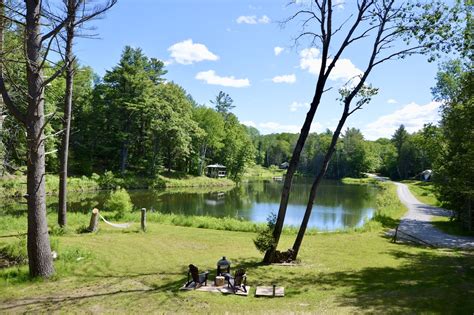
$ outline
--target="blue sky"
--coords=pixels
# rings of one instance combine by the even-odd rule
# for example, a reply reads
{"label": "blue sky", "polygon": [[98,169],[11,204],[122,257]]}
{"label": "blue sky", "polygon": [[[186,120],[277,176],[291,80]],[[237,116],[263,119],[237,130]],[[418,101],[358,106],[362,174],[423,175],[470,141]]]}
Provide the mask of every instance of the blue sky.
{"label": "blue sky", "polygon": [[[280,23],[295,12],[296,6],[287,6],[288,0],[200,0],[119,0],[117,5],[108,12],[104,19],[93,22],[101,40],[78,39],[77,54],[82,64],[91,66],[100,76],[117,64],[124,45],[142,48],[147,56],[158,58],[166,62],[168,73],[165,78],[180,84],[200,103],[209,105],[209,101],[221,90],[227,93],[234,99],[235,113],[243,123],[256,127],[264,134],[284,131],[298,132],[306,115],[307,107],[312,98],[317,78],[313,73],[318,61],[318,51],[303,42],[296,47],[293,40],[300,29],[297,23],[291,23],[282,28]],[[432,102],[430,89],[433,85],[437,67],[436,63],[428,63],[426,57],[415,56],[407,59],[385,63],[371,73],[369,82],[380,89],[378,95],[362,110],[357,112],[349,119],[347,126],[361,129],[366,138],[373,140],[382,137],[389,137],[400,124],[404,122],[410,132],[418,130],[424,123],[437,121],[439,104]],[[337,100],[337,87],[364,68],[367,58],[368,45],[361,42],[347,51],[327,86],[335,87],[324,96],[313,123],[313,131],[322,132],[327,128],[334,129],[342,108]],[[352,12],[351,1],[341,1],[341,5],[335,12],[339,20]]]}

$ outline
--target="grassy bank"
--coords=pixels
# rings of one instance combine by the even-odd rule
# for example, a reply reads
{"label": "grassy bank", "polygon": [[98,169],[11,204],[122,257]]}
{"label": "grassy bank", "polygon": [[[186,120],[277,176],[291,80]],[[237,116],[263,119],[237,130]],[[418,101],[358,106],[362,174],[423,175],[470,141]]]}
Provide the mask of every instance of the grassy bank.
{"label": "grassy bank", "polygon": [[[139,213],[135,212],[126,215],[120,222],[135,222],[128,230],[118,230],[101,223],[99,233],[78,235],[77,231],[88,223],[88,214],[71,213],[68,218],[70,227],[65,233],[51,225],[52,245],[59,255],[55,263],[57,274],[52,280],[28,280],[26,264],[0,270],[0,312],[135,313],[225,313],[261,313],[284,314],[289,312],[306,313],[443,313],[470,313],[474,307],[474,301],[470,298],[474,291],[474,253],[431,249],[391,243],[383,234],[384,228],[393,226],[405,210],[396,197],[395,186],[389,183],[373,182],[380,189],[375,217],[356,233],[309,233],[305,238],[300,254],[301,264],[291,267],[261,264],[262,255],[255,249],[252,241],[260,225],[231,218],[191,217],[153,213],[148,213],[148,229],[145,234],[139,230]],[[248,297],[232,296],[201,292],[184,292],[179,290],[186,280],[187,264],[194,263],[201,269],[211,271],[211,282],[214,277],[216,261],[224,255],[232,261],[232,270],[240,266],[247,270],[250,293]],[[0,236],[17,235],[10,237],[0,237],[0,246],[13,255],[24,254],[25,238],[17,234],[26,230],[26,217],[0,217]],[[274,284],[285,287],[285,297],[277,299],[254,298],[255,286]],[[287,228],[281,239],[280,249],[290,248],[295,234]],[[102,212],[109,220],[115,221],[113,212]],[[55,222],[55,213],[50,213],[49,222]]]}
{"label": "grassy bank", "polygon": [[[376,232],[353,234],[337,234],[309,235],[305,239],[301,252],[302,263],[294,267],[260,265],[261,256],[252,245],[253,233],[209,230],[150,223],[147,234],[135,231],[121,232],[105,226],[98,234],[68,235],[53,238],[60,257],[56,262],[57,276],[49,281],[26,281],[27,267],[13,267],[0,271],[0,312],[135,313],[193,313],[197,312],[214,313],[269,313],[284,314],[291,312],[355,313],[360,312],[393,313],[469,313],[474,307],[474,302],[470,297],[474,289],[473,273],[474,257],[471,253],[426,249],[391,243]],[[193,263],[203,270],[209,269],[213,280],[216,262],[223,254],[232,261],[232,268],[246,267],[250,289],[249,297],[231,296],[201,292],[183,292],[178,289],[185,282],[187,264]],[[278,299],[253,298],[256,285],[269,285],[273,283],[286,287],[286,297]],[[289,248],[294,236],[282,235],[282,248]]]}
{"label": "grassy bank", "polygon": [[372,219],[366,222],[363,227],[356,229],[358,231],[379,231],[386,228],[395,228],[399,223],[401,218],[407,210],[405,206],[400,201],[397,195],[396,186],[389,182],[384,182],[371,178],[344,178],[341,180],[344,184],[357,185],[370,185],[374,186],[379,190],[376,199],[376,206],[375,204],[376,211]]}
{"label": "grassy bank", "polygon": [[434,184],[431,182],[425,182],[413,180],[404,180],[401,182],[407,184],[407,185],[414,196],[420,201],[426,204],[434,206],[441,206],[441,202],[437,198],[435,192]]}
{"label": "grassy bank", "polygon": [[286,170],[282,170],[275,166],[269,167],[271,168],[266,168],[259,165],[254,165],[246,168],[245,172],[242,179],[245,180],[270,180],[275,177],[282,177],[286,172]]}
{"label": "grassy bank", "polygon": [[[235,186],[234,182],[227,178],[219,179],[200,176],[169,174],[160,175],[155,179],[133,176],[117,176],[110,172],[106,172],[105,174],[101,175],[94,174],[90,177],[83,176],[81,177],[70,177],[68,180],[68,192],[86,192],[102,190],[108,190],[120,187],[128,189],[170,188],[193,187],[214,187]],[[26,193],[26,176],[9,176],[0,179],[0,198],[22,197]],[[48,195],[57,195],[59,188],[59,177],[55,175],[46,175],[46,190]]]}
{"label": "grassy bank", "polygon": [[[399,202],[394,185],[377,181],[368,181],[365,179],[345,179],[344,182],[354,184],[365,184],[375,185],[379,191],[376,198],[376,212],[373,218],[365,223],[362,227],[344,229],[336,232],[342,232],[346,233],[355,232],[377,231],[386,228],[393,228],[398,224],[398,220],[407,209]],[[230,217],[217,218],[219,217],[161,213],[159,211],[148,213],[148,221],[161,224],[206,229],[248,232],[256,232],[266,225],[263,223],[257,223],[236,218]],[[26,232],[26,213],[11,211],[7,214],[0,216],[0,230],[1,234],[22,233]],[[68,225],[71,232],[83,229],[88,222],[90,213],[84,213],[72,212],[68,214]],[[140,212],[136,209],[132,212],[127,214],[119,220],[123,222],[139,222],[140,218]],[[55,229],[55,223],[57,219],[56,208],[50,207],[48,210],[48,222],[50,222],[50,230]],[[205,188],[201,187],[189,188],[182,187],[180,188],[171,188],[165,192],[171,193],[175,191],[179,192],[192,190],[193,191],[204,189],[205,192],[211,190],[215,187]],[[298,227],[286,226],[283,233],[293,235],[297,233]],[[116,212],[102,211],[100,212],[108,219],[114,221],[116,216]],[[93,203],[86,202],[83,208],[89,210],[94,207]],[[317,229],[308,229],[307,234],[313,234],[318,233]],[[219,192],[223,189],[219,187]]]}
{"label": "grassy bank", "polygon": [[[407,184],[410,190],[415,197],[420,201],[429,205],[440,207],[444,206],[437,198],[435,191],[434,184],[430,182],[426,182],[410,180],[406,180],[402,182]],[[432,224],[439,229],[444,232],[451,235],[468,236],[474,236],[474,232],[470,232],[462,228],[461,224],[457,221],[445,216],[432,216]]]}
{"label": "grassy bank", "polygon": [[212,187],[235,186],[235,182],[228,178],[211,178],[204,176],[195,176],[184,174],[165,174],[158,176],[154,183],[154,188],[169,188],[192,187]]}

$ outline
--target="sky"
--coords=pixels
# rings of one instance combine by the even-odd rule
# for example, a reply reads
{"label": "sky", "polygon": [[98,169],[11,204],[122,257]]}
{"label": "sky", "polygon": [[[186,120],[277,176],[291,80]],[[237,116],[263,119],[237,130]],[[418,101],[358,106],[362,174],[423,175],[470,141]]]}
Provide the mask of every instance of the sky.
{"label": "sky", "polygon": [[[300,20],[281,24],[298,10],[298,5],[289,5],[287,0],[120,0],[117,5],[110,10],[103,19],[92,22],[100,39],[79,39],[76,45],[76,53],[81,63],[92,67],[97,74],[102,75],[118,63],[123,49],[126,45],[142,49],[147,56],[164,60],[167,72],[165,78],[182,86],[198,103],[211,106],[210,101],[222,90],[234,99],[234,112],[242,123],[255,127],[263,134],[282,132],[299,132],[315,90],[317,69],[320,61],[319,48],[304,40],[295,44],[295,38],[301,30]],[[438,67],[436,63],[427,63],[427,56],[413,56],[406,59],[387,62],[374,69],[367,81],[380,90],[370,103],[349,118],[346,126],[360,129],[367,140],[374,140],[381,137],[389,137],[403,123],[410,133],[422,128],[424,123],[438,122],[440,103],[433,102],[430,88],[435,84],[435,77]],[[324,95],[312,125],[313,133],[335,128],[342,110],[338,97],[337,89],[350,79],[359,74],[366,64],[370,47],[368,42],[361,41],[358,45],[351,46],[341,57],[328,81],[327,88],[332,88]],[[354,0],[336,0],[338,5],[334,13],[337,21],[344,21],[353,11]]]}

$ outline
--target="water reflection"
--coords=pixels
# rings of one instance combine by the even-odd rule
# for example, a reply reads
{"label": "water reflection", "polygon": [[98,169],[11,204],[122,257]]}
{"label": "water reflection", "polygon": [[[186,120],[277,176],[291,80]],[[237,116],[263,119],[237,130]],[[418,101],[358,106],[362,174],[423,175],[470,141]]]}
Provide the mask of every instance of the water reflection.
{"label": "water reflection", "polygon": [[[131,198],[136,208],[145,208],[166,213],[173,213],[187,215],[205,215],[219,217],[231,217],[258,222],[265,222],[268,215],[272,212],[276,213],[279,205],[282,183],[271,181],[248,182],[233,188],[212,188],[184,189],[160,191],[152,190],[130,191]],[[315,227],[321,230],[333,230],[359,226],[373,216],[376,190],[369,186],[344,185],[335,181],[326,181],[320,186],[309,224],[310,227]],[[298,226],[304,213],[311,183],[307,181],[299,179],[293,185],[285,224]],[[108,194],[104,192],[92,194],[70,194],[68,208],[72,212],[86,212],[95,207],[101,208]],[[0,213],[20,215],[25,214],[26,206],[11,200],[1,206]],[[57,208],[57,197],[48,197],[48,208],[53,210]]]}

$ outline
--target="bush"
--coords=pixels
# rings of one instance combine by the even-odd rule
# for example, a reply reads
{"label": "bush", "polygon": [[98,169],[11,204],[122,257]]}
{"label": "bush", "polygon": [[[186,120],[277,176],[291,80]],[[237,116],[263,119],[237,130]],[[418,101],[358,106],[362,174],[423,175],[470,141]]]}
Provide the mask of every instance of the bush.
{"label": "bush", "polygon": [[0,249],[1,254],[5,256],[10,260],[16,263],[17,264],[26,264],[27,262],[28,256],[27,252],[26,237],[24,236],[19,236],[19,237],[18,241],[11,243]]}
{"label": "bush", "polygon": [[267,218],[267,224],[266,228],[263,229],[258,232],[256,239],[253,240],[256,247],[261,253],[264,253],[275,245],[275,241],[273,237],[273,230],[276,222],[277,216],[273,213],[271,213]]}
{"label": "bush", "polygon": [[127,213],[131,212],[133,208],[133,204],[132,204],[130,196],[126,190],[120,187],[118,190],[112,191],[107,199],[104,204],[105,209],[111,211],[116,211],[117,215],[117,218],[121,218]]}

